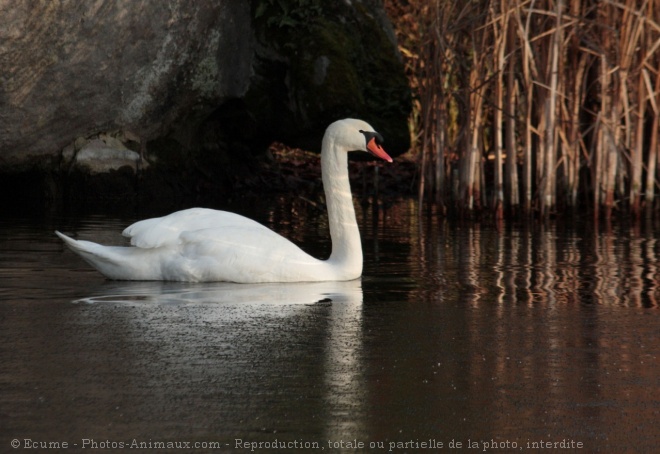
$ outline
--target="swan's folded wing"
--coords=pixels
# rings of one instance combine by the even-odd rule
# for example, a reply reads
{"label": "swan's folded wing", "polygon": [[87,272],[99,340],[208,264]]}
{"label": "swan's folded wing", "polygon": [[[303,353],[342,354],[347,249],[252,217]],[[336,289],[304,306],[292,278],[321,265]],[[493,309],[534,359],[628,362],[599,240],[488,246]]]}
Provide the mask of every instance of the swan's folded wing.
{"label": "swan's folded wing", "polygon": [[211,228],[181,233],[181,260],[186,260],[190,272],[210,280],[225,280],[237,282],[260,282],[310,280],[310,273],[317,273],[316,268],[323,265],[321,261],[310,256],[289,240],[255,222],[255,226],[249,227],[243,225],[239,227]]}
{"label": "swan's folded wing", "polygon": [[130,238],[132,245],[141,248],[154,248],[163,246],[181,244],[181,233],[213,228],[222,230],[228,228],[261,229],[269,231],[269,229],[254,221],[234,213],[201,208],[194,208],[176,212],[163,217],[147,219],[134,223],[123,231],[124,236]]}

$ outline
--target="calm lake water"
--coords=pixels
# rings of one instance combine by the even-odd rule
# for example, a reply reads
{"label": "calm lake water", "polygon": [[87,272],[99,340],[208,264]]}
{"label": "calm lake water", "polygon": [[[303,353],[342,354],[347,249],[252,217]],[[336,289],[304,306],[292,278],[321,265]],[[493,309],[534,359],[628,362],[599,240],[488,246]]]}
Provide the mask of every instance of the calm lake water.
{"label": "calm lake water", "polygon": [[[315,448],[329,452],[444,452],[454,448],[501,452],[572,447],[581,452],[656,452],[660,443],[660,288],[660,232],[651,225],[594,227],[557,222],[529,227],[447,222],[418,216],[414,202],[400,201],[379,212],[360,210],[366,269],[361,280],[342,283],[249,285],[109,282],[63,246],[52,230],[109,244],[124,244],[120,234],[125,226],[152,213],[111,215],[59,214],[35,219],[7,215],[0,220],[0,452],[45,443],[69,444],[70,451],[140,446],[164,453],[168,443],[178,443],[189,452],[229,451],[282,452],[308,452]],[[276,200],[234,208],[276,229],[319,257],[329,254],[325,215],[304,201]]]}

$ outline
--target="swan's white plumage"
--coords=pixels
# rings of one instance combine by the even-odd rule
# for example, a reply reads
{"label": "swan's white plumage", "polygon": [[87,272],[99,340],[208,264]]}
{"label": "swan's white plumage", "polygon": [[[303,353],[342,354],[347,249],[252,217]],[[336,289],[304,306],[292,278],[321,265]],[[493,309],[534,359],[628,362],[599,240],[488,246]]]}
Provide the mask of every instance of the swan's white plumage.
{"label": "swan's white plumage", "polygon": [[[362,271],[362,249],[351,194],[347,168],[347,151],[373,149],[374,143],[367,145],[364,132],[373,132],[373,127],[360,120],[347,119],[336,122],[329,126],[324,136],[322,150],[322,170],[330,230],[333,244],[329,260],[320,260],[310,256],[290,241],[255,221],[234,213],[200,208],[194,208],[173,213],[167,216],[139,221],[124,230],[123,235],[130,239],[132,247],[103,246],[92,242],[75,240],[57,232],[58,236],[75,252],[110,279],[129,280],[164,280],[201,282],[224,281],[249,283],[278,282],[342,281],[358,278]],[[381,158],[391,160],[378,144],[375,153]]]}
{"label": "swan's white plumage", "polygon": [[230,212],[201,208],[194,208],[176,212],[166,216],[139,221],[126,228],[122,234],[130,239],[131,245],[142,248],[152,248],[177,244],[180,240],[179,236],[182,232],[212,228],[222,229],[227,228],[243,228],[247,230],[257,230],[264,229],[271,232],[268,228],[246,217]]}

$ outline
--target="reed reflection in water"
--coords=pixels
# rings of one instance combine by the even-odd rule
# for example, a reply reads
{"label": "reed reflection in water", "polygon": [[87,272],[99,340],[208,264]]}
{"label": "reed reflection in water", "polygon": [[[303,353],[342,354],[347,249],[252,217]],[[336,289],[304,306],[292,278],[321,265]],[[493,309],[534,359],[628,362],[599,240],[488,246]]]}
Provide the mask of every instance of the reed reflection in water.
{"label": "reed reflection in water", "polygon": [[408,261],[424,287],[432,293],[435,286],[458,285],[469,295],[470,304],[478,305],[481,300],[496,301],[500,304],[540,304],[545,305],[578,303],[585,304],[620,305],[630,307],[658,307],[658,257],[660,246],[651,226],[631,231],[622,226],[604,231],[580,223],[570,227],[556,223],[545,226],[536,225],[529,228],[515,227],[499,229],[492,225],[451,223],[439,221],[430,222],[412,218],[409,226],[412,236]]}
{"label": "reed reflection in water", "polygon": [[[558,222],[526,228],[511,225],[501,229],[489,223],[454,223],[391,212],[380,218],[381,224],[405,223],[410,236],[409,248],[395,265],[375,267],[366,274],[385,275],[399,284],[391,286],[405,295],[406,309],[397,313],[402,319],[389,332],[407,332],[410,337],[379,338],[379,342],[396,352],[396,357],[407,359],[396,368],[417,371],[421,390],[408,396],[414,404],[406,408],[393,403],[391,411],[404,412],[411,407],[428,409],[433,412],[444,406],[447,421],[439,424],[448,436],[458,433],[475,438],[492,436],[497,440],[537,440],[542,437],[588,440],[589,449],[622,452],[642,452],[658,440],[660,433],[653,423],[660,411],[660,364],[657,351],[660,345],[657,274],[658,244],[652,224],[635,229],[620,225],[600,230],[579,222],[570,226]],[[398,248],[382,240],[378,248],[380,259],[396,257]],[[394,383],[381,390],[382,395],[402,393],[406,383]],[[429,423],[425,433],[440,431]],[[403,207],[404,214],[413,211],[416,207]],[[410,265],[410,271],[402,271],[401,264]],[[365,283],[365,301],[370,300]],[[391,236],[386,241],[401,241]]]}

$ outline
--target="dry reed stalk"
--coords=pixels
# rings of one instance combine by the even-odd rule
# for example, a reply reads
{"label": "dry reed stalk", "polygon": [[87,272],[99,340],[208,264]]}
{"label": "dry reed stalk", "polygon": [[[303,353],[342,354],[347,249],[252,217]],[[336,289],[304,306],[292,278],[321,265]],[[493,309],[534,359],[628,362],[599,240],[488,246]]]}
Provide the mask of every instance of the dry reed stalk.
{"label": "dry reed stalk", "polygon": [[444,103],[442,101],[443,97],[440,97],[436,119],[436,136],[435,159],[435,172],[434,177],[435,195],[434,200],[441,208],[441,210],[444,214],[445,206],[445,176],[446,172],[444,151],[446,147],[445,141],[445,130],[443,126],[446,122],[446,111]]}
{"label": "dry reed stalk", "polygon": [[[424,128],[423,133],[422,146],[420,151],[419,166],[418,201],[421,209],[424,199],[424,195],[426,187],[426,170],[428,158],[429,140],[429,135],[430,131]],[[428,99],[429,94],[427,89],[425,95],[426,96],[422,97],[423,115],[425,125],[429,124],[429,121],[431,113],[431,104]]]}
{"label": "dry reed stalk", "polygon": [[658,183],[656,173],[657,157],[660,152],[659,142],[658,138],[660,126],[658,113],[656,113],[653,118],[648,160],[645,196],[645,200],[647,209],[652,209],[654,204],[655,187]]}
{"label": "dry reed stalk", "polygon": [[660,70],[656,70],[656,76],[655,91],[651,85],[650,79],[647,72],[644,68],[644,73],[648,91],[650,95],[649,97],[651,106],[653,111],[653,116],[648,157],[645,197],[646,205],[647,209],[651,209],[653,205],[656,182],[656,172],[657,156],[660,151],[658,139],[660,126],[659,121],[660,114],[659,110],[660,100],[660,94],[658,90],[660,89]]}
{"label": "dry reed stalk", "polygon": [[593,183],[593,203],[592,207],[595,220],[599,218],[599,214],[601,203],[601,177],[603,165],[601,157],[598,151],[598,147],[602,140],[603,131],[601,127],[601,116],[598,112],[595,123],[595,139],[592,143],[589,155],[589,166]]}
{"label": "dry reed stalk", "polygon": [[556,0],[555,8],[556,18],[556,22],[551,44],[549,64],[549,95],[546,100],[545,111],[545,163],[544,176],[540,204],[542,217],[547,217],[550,212],[555,209],[556,187],[556,142],[557,126],[556,122],[558,87],[560,45],[562,39],[563,29],[562,24],[563,0]]}
{"label": "dry reed stalk", "polygon": [[[490,9],[493,27],[492,30],[495,41],[495,69],[496,73],[495,82],[495,96],[493,109],[494,117],[494,126],[495,138],[494,151],[495,177],[494,200],[493,205],[496,219],[503,219],[504,196],[503,156],[504,146],[503,124],[504,100],[504,71],[506,62],[505,56],[508,21],[508,6],[506,0],[502,0],[500,14],[496,13],[492,3]],[[513,155],[507,158],[512,159]]]}
{"label": "dry reed stalk", "polygon": [[[609,220],[614,204],[614,191],[616,172],[617,149],[614,130],[619,119],[618,114],[615,112],[618,106],[613,99],[613,92],[617,92],[613,85],[613,74],[617,68],[612,68],[609,59],[608,53],[612,45],[612,36],[608,33],[603,33],[602,38],[599,69],[600,99],[599,125],[596,144],[594,152],[597,163],[596,170],[598,174],[599,186],[595,195],[597,199],[594,209],[598,212],[598,207],[602,206],[605,211],[605,217]],[[604,24],[612,24],[614,16],[613,8],[606,4],[601,10]]]}
{"label": "dry reed stalk", "polygon": [[[484,102],[483,91],[483,86],[470,92],[468,109],[469,115],[469,133],[467,141],[467,148],[464,155],[459,178],[460,192],[463,204],[462,208],[471,211],[478,207],[480,203],[481,192],[480,187],[480,165],[481,155],[480,142],[483,125],[483,106]],[[469,74],[470,82],[469,87],[479,87],[479,81],[481,73],[480,69],[480,57],[475,54],[473,64]]]}
{"label": "dry reed stalk", "polygon": [[630,186],[630,200],[632,213],[636,217],[640,216],[641,202],[640,197],[642,189],[642,168],[644,140],[644,124],[646,102],[645,99],[645,87],[643,73],[639,73],[639,83],[637,89],[638,102],[637,103],[637,115],[635,119],[636,127],[636,133],[634,139],[634,144],[631,149],[632,179]]}
{"label": "dry reed stalk", "polygon": [[[624,108],[625,135],[624,144],[625,148],[630,150],[631,179],[629,192],[631,209],[635,217],[639,216],[640,210],[640,202],[643,154],[643,146],[645,107],[645,86],[641,70],[636,72],[635,60],[639,53],[636,49],[641,49],[643,61],[645,52],[644,39],[644,18],[635,11],[635,1],[628,0],[622,12],[623,24],[621,28],[620,49],[620,87]],[[630,96],[635,98],[637,106],[637,115],[632,115],[633,110],[630,105]],[[628,83],[629,79],[636,87],[636,92],[632,91]],[[635,76],[638,80],[634,83]]]}
{"label": "dry reed stalk", "polygon": [[[533,110],[535,93],[533,80],[537,78],[538,74],[534,51],[533,52],[530,38],[531,18],[531,13],[523,18],[523,4],[518,0],[514,10],[515,14],[518,36],[522,49],[522,57],[521,62],[523,77],[523,90],[525,94],[524,128],[523,133],[523,143],[522,147],[523,155],[523,212],[528,215],[532,212],[533,179]],[[531,0],[527,11],[533,10],[535,5],[535,0]]]}
{"label": "dry reed stalk", "polygon": [[441,34],[442,28],[440,24],[442,23],[444,14],[440,7],[440,2],[437,0],[434,3],[433,16],[434,20],[432,30],[434,44],[433,67],[433,78],[435,89],[435,122],[433,126],[434,148],[433,165],[435,170],[433,174],[434,201],[440,208],[440,213],[444,213],[445,209],[445,175],[446,171],[445,162],[445,155],[446,141],[445,126],[447,122],[446,110],[447,96],[445,88],[445,83],[444,74],[447,67],[445,63],[445,53],[442,46],[443,38]]}
{"label": "dry reed stalk", "polygon": [[507,72],[506,101],[504,105],[505,127],[506,167],[505,191],[508,195],[508,202],[514,212],[520,203],[517,160],[516,141],[516,123],[515,118],[517,91],[515,75],[516,67],[514,58],[517,54],[513,53],[516,47],[516,38],[514,18],[511,15],[507,4],[506,10],[508,15],[506,37],[507,35],[506,46],[508,56],[507,61]]}
{"label": "dry reed stalk", "polygon": [[570,128],[568,145],[565,149],[569,150],[567,163],[569,176],[567,184],[567,189],[569,193],[569,205],[575,207],[577,203],[578,190],[579,186],[580,150],[584,148],[583,137],[580,128],[580,122],[581,108],[585,99],[585,75],[589,57],[585,54],[581,54],[577,66],[577,70],[574,78],[575,82],[571,98],[572,103],[568,125]]}
{"label": "dry reed stalk", "polygon": [[585,73],[590,56],[581,50],[581,32],[585,26],[584,16],[587,11],[582,9],[583,2],[580,0],[571,0],[567,8],[571,26],[567,29],[564,50],[562,57],[565,65],[560,81],[561,85],[561,91],[565,93],[560,102],[561,126],[558,131],[561,142],[561,151],[564,174],[563,184],[564,200],[569,207],[576,207],[578,198],[579,177],[581,150],[584,146],[582,134],[580,127],[580,118],[585,97]]}

